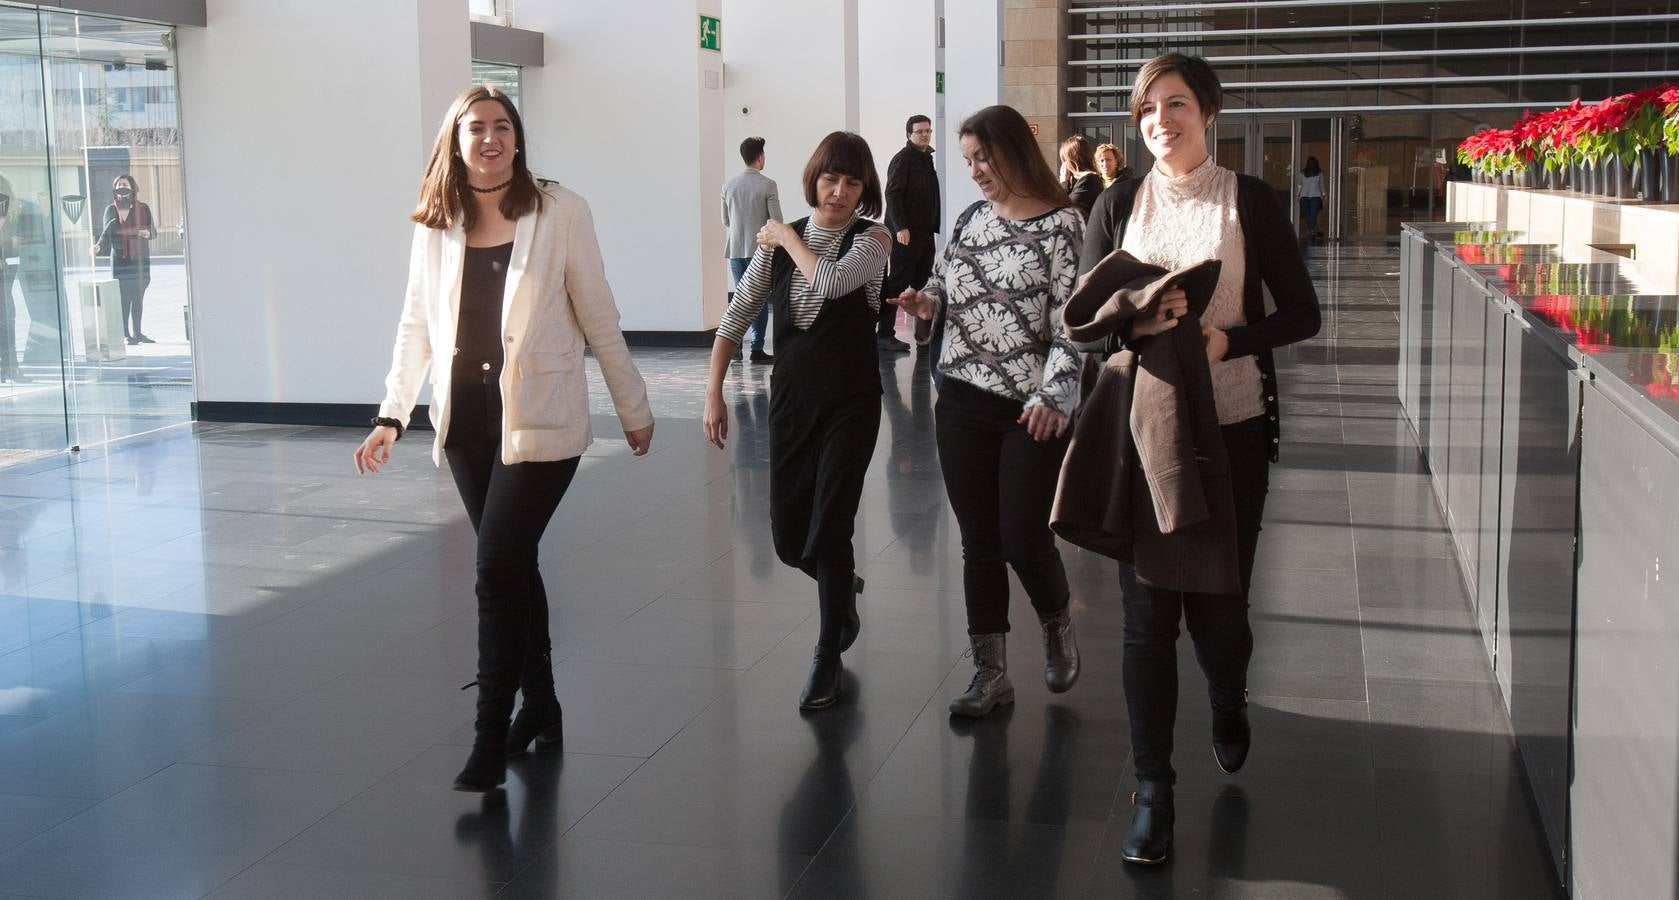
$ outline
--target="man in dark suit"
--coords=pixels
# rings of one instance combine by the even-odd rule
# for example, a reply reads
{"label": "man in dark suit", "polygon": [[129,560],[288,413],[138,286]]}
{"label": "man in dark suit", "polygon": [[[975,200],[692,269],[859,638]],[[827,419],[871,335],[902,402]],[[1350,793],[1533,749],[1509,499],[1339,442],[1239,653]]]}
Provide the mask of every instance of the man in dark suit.
{"label": "man in dark suit", "polygon": [[[906,122],[907,144],[890,161],[885,189],[885,225],[895,236],[882,294],[883,298],[897,297],[907,288],[922,289],[930,277],[934,263],[935,238],[940,226],[939,188],[932,147],[933,125],[927,116],[915,115]],[[882,350],[907,352],[910,346],[894,336],[897,306],[883,301],[877,335],[877,344]],[[925,346],[929,333],[929,323],[916,319],[915,336],[918,345]]]}

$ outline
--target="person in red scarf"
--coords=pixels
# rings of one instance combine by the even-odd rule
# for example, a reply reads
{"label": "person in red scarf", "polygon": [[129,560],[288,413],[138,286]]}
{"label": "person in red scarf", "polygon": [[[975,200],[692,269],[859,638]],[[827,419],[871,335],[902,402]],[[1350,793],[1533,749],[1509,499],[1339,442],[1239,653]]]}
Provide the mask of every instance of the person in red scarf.
{"label": "person in red scarf", "polygon": [[155,235],[155,223],[150,207],[138,199],[135,179],[125,173],[113,178],[113,202],[105,209],[100,237],[92,249],[95,257],[110,252],[112,263],[112,275],[119,283],[125,335],[128,344],[154,343],[140,328],[144,294],[150,282],[150,258],[149,243]]}

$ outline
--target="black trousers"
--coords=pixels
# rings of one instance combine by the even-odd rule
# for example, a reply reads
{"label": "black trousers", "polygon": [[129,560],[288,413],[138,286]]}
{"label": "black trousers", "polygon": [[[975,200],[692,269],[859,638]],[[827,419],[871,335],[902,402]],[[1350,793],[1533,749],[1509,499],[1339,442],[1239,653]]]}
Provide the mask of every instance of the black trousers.
{"label": "black trousers", "polygon": [[0,259],[0,372],[7,374],[17,371],[16,309],[13,303],[12,290],[16,275],[15,268],[4,266],[4,261]]}
{"label": "black trousers", "polygon": [[1039,443],[1018,421],[1023,404],[947,377],[936,402],[936,442],[947,493],[960,528],[963,550],[963,580],[970,634],[1008,633],[1009,585],[1006,566],[1014,569],[1039,615],[1053,615],[1067,606],[1069,590],[1065,569],[1048,525],[1062,462],[1071,438],[1067,435]]}
{"label": "black trousers", "polygon": [[821,618],[818,647],[836,649],[843,626],[855,609],[853,538],[856,514],[879,430],[881,404],[878,394],[868,394],[830,405],[784,410],[775,408],[772,393],[770,494],[772,538],[778,556],[785,564],[799,569],[817,581]]}
{"label": "black trousers", "polygon": [[148,269],[140,266],[113,268],[113,274],[119,285],[125,337],[139,337],[142,333],[140,324],[143,312],[144,295],[150,281]]}
{"label": "black trousers", "polygon": [[[894,234],[891,247],[888,272],[883,281],[881,309],[877,335],[887,337],[893,337],[898,307],[886,302],[886,298],[895,298],[908,288],[922,289],[931,276],[935,255],[935,245],[932,233],[918,234],[912,232],[911,242],[907,245],[898,243]],[[928,323],[915,319],[915,334],[922,336],[926,335]]]}
{"label": "black trousers", "polygon": [[1133,566],[1121,562],[1119,569],[1124,617],[1123,683],[1129,715],[1136,776],[1176,782],[1171,760],[1178,695],[1178,672],[1176,649],[1180,618],[1187,624],[1214,710],[1232,710],[1243,702],[1254,641],[1248,618],[1248,596],[1268,485],[1269,443],[1262,417],[1222,427],[1231,466],[1242,589],[1241,595],[1206,594],[1163,590],[1138,583]]}
{"label": "black trousers", "polygon": [[453,384],[449,427],[444,453],[477,537],[475,590],[478,602],[478,729],[506,729],[526,659],[550,653],[547,598],[538,566],[538,543],[578,469],[579,457],[559,461],[506,464],[500,460],[501,404],[497,371]]}

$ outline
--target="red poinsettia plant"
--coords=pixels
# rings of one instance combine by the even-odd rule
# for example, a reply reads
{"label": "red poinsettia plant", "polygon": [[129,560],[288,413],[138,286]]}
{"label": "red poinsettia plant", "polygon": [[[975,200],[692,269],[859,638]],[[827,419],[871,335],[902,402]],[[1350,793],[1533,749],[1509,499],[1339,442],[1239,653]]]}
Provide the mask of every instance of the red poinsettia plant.
{"label": "red poinsettia plant", "polygon": [[1540,113],[1525,113],[1510,130],[1486,129],[1464,139],[1458,146],[1457,160],[1479,173],[1495,175],[1524,169],[1538,161],[1550,172],[1577,162],[1599,165],[1611,158],[1629,163],[1647,151],[1666,149],[1669,154],[1679,154],[1679,84],[1667,83],[1589,103],[1576,99],[1564,107]]}
{"label": "red poinsettia plant", "polygon": [[1497,174],[1518,169],[1524,164],[1519,150],[1515,130],[1486,129],[1470,136],[1460,143],[1457,153],[1458,161],[1479,173]]}
{"label": "red poinsettia plant", "polygon": [[1679,154],[1679,85],[1663,85],[1655,101],[1662,117],[1661,129],[1663,139],[1669,154]]}

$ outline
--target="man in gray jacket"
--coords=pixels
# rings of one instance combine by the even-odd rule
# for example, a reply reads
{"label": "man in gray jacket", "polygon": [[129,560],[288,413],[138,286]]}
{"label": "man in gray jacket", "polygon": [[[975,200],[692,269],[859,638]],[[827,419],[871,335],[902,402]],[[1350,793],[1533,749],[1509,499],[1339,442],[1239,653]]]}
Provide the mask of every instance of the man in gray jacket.
{"label": "man in gray jacket", "polygon": [[[722,190],[722,221],[727,231],[726,251],[730,264],[732,279],[731,286],[738,286],[756,248],[756,235],[768,219],[782,219],[776,183],[761,173],[765,163],[765,140],[760,137],[749,137],[740,144],[740,151],[747,169],[726,182]],[[754,321],[750,331],[751,361],[756,364],[771,363],[774,358],[763,349],[769,322],[770,304],[766,303]]]}

